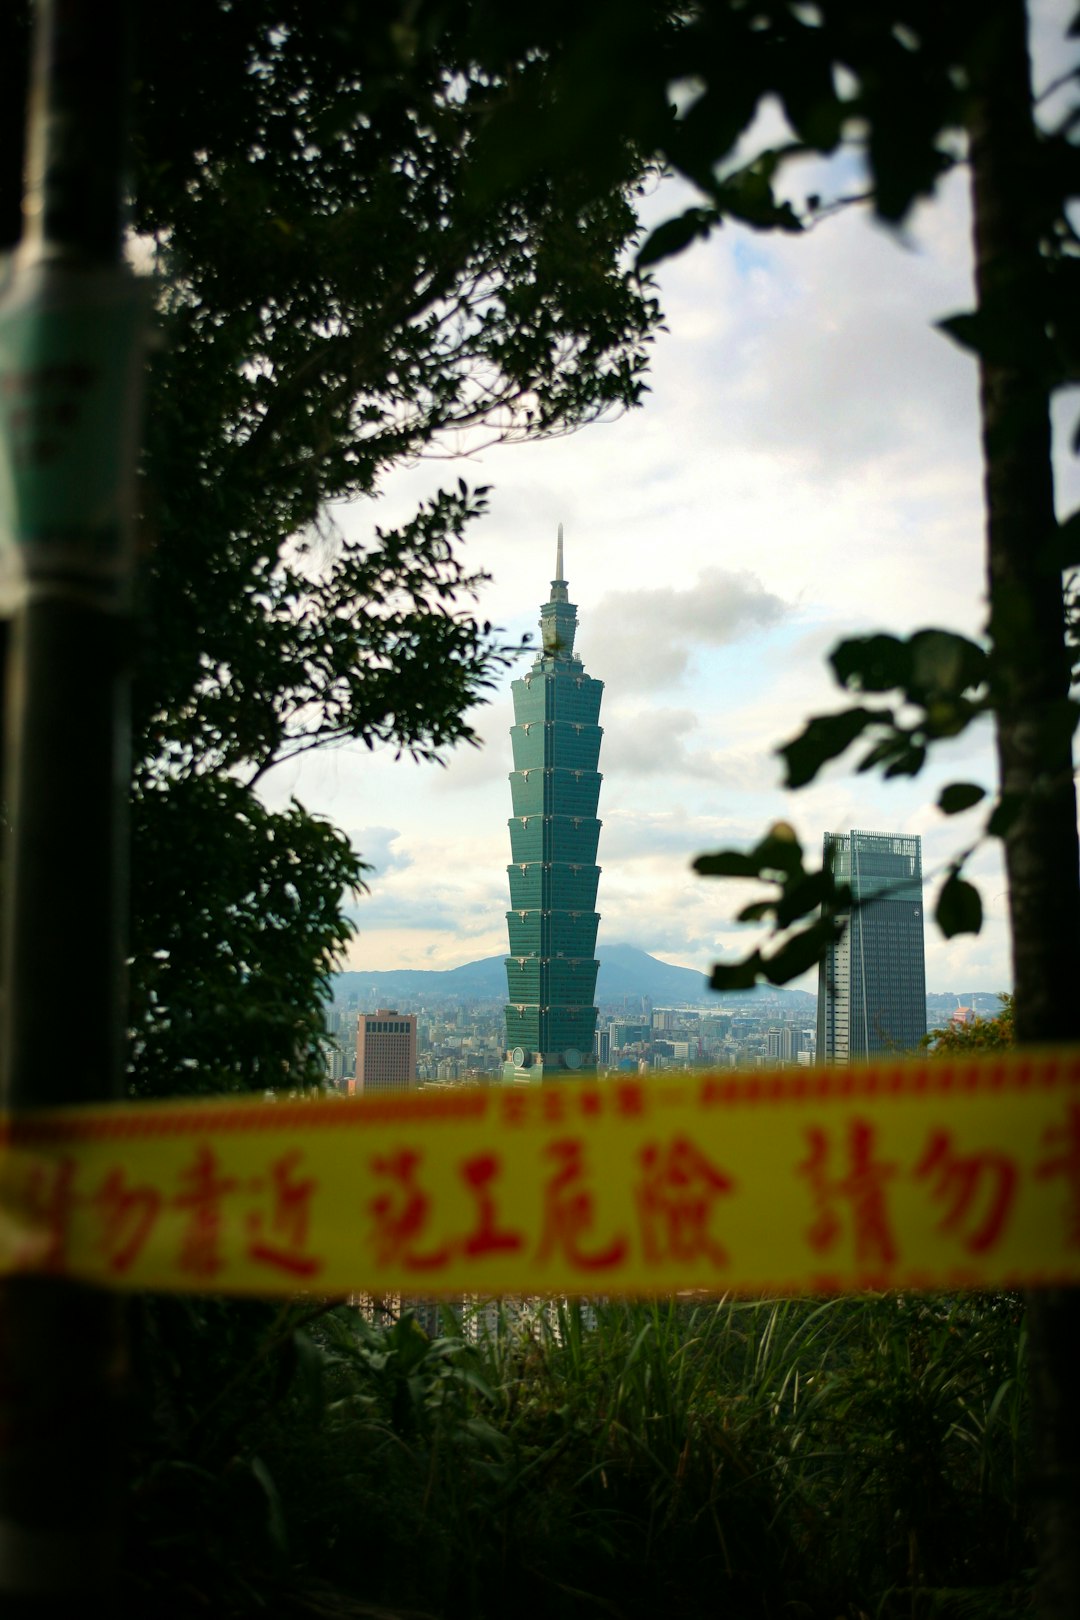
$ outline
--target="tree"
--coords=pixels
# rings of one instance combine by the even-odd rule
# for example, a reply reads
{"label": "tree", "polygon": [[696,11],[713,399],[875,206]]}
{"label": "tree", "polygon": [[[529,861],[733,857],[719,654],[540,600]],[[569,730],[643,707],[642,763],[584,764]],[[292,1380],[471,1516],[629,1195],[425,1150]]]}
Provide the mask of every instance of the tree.
{"label": "tree", "polygon": [[936,1055],[949,1057],[1010,1048],[1015,1044],[1013,997],[1010,993],[999,996],[1000,1010],[991,1018],[975,1017],[964,1023],[951,1022],[944,1027],[936,1028],[923,1037],[922,1046]]}
{"label": "tree", "polygon": [[[277,814],[261,803],[255,787],[272,764],[313,747],[360,739],[426,758],[473,737],[465,712],[483,694],[501,654],[492,630],[469,610],[480,577],[462,563],[457,543],[486,500],[463,482],[432,497],[403,528],[348,541],[334,527],[333,504],[376,494],[388,468],[426,454],[451,454],[463,440],[536,437],[566,431],[637,401],[657,304],[631,275],[627,250],[637,230],[628,192],[640,165],[624,142],[614,183],[599,194],[570,170],[539,172],[512,196],[480,206],[463,185],[471,150],[498,107],[545,81],[560,42],[552,32],[545,52],[478,59],[470,38],[470,6],[452,4],[414,27],[392,0],[193,0],[177,12],[135,7],[132,220],[159,281],[159,342],[151,361],[144,453],[140,638],[135,700],[131,1086],[144,1093],[315,1079],[326,977],[348,934],[341,895],[359,884],[363,865],[337,831],[296,804]],[[18,63],[24,13],[5,7],[0,57]],[[11,224],[18,167],[9,160],[0,181],[0,218]]]}

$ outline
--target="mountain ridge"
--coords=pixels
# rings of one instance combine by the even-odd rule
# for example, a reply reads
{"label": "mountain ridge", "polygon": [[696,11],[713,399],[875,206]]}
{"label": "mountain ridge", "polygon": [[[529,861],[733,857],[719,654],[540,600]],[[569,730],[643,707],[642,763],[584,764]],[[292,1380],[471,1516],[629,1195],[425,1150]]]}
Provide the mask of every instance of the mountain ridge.
{"label": "mountain ridge", "polygon": [[[715,1007],[719,1010],[744,1000],[779,999],[795,1011],[811,1010],[816,998],[807,991],[760,986],[751,991],[720,993],[710,989],[706,974],[661,960],[630,944],[615,944],[598,951],[597,1002],[602,1005],[647,995],[655,1005],[670,1002]],[[370,972],[351,970],[333,975],[334,1000],[351,1000],[373,989],[380,1006],[411,998],[500,1001],[506,999],[505,953],[446,969],[396,969]]]}

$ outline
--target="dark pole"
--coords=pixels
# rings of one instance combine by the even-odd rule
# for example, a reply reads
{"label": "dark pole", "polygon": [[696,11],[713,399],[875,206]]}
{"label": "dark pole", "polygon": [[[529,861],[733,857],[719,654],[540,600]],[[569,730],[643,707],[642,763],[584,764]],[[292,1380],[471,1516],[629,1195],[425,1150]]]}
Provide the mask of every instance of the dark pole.
{"label": "dark pole", "polygon": [[[120,1086],[123,994],[131,562],[131,496],[139,370],[140,288],[122,261],[123,113],[127,84],[127,21],[124,0],[37,0],[23,231],[0,307],[0,538],[12,628],[7,680],[7,743],[3,795],[7,826],[2,875],[3,945],[0,1080],[4,1107],[13,1112],[116,1097]],[[119,1543],[120,1403],[124,1361],[120,1311],[113,1299],[59,1279],[23,1277],[0,1289],[0,1610],[4,1615],[67,1616],[113,1589]]]}

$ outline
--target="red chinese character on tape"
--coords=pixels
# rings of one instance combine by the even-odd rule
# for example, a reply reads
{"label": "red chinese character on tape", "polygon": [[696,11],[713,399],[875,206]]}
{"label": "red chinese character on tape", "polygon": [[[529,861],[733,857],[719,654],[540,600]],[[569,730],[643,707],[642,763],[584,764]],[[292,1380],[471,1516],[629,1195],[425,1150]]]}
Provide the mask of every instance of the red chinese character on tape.
{"label": "red chinese character on tape", "polygon": [[618,1115],[626,1117],[635,1117],[643,1115],[645,1110],[645,1100],[644,1089],[638,1082],[620,1082],[616,1088],[615,1093],[616,1110]]}
{"label": "red chinese character on tape", "polygon": [[1043,1180],[1062,1175],[1066,1179],[1068,1206],[1067,1242],[1073,1247],[1080,1247],[1080,1104],[1072,1103],[1068,1106],[1065,1122],[1060,1125],[1047,1127],[1041,1138],[1042,1146],[1049,1148],[1061,1147],[1061,1151],[1040,1162],[1035,1169],[1036,1178]]}
{"label": "red chinese character on tape", "polygon": [[957,1152],[950,1131],[938,1130],[932,1132],[925,1151],[913,1172],[915,1177],[931,1181],[931,1197],[946,1205],[938,1230],[952,1233],[969,1226],[963,1243],[974,1254],[991,1249],[1002,1234],[1015,1194],[1018,1178],[1017,1164],[1006,1155],[992,1151],[963,1155]]}
{"label": "red chinese character on tape", "polygon": [[541,1094],[541,1100],[543,1108],[543,1117],[547,1123],[563,1123],[565,1119],[567,1098],[557,1085],[543,1087]]}
{"label": "red chinese character on tape", "polygon": [[123,1168],[114,1168],[108,1172],[97,1189],[87,1201],[100,1219],[99,1244],[110,1271],[119,1274],[127,1271],[139,1255],[155,1224],[163,1204],[162,1194],[151,1185],[129,1185]]}
{"label": "red chinese character on tape", "polygon": [[[318,1184],[313,1178],[297,1179],[294,1172],[303,1156],[301,1149],[293,1149],[274,1161],[270,1167],[270,1189],[272,1200],[268,1223],[261,1213],[253,1213],[247,1218],[250,1241],[247,1252],[250,1259],[297,1277],[310,1277],[322,1270],[322,1260],[305,1252],[311,1213],[311,1203]],[[261,1177],[251,1184],[257,1192],[264,1184]]]}
{"label": "red chinese character on tape", "polygon": [[504,1122],[508,1125],[515,1126],[523,1124],[527,1118],[528,1108],[528,1097],[519,1089],[506,1089],[500,1093],[500,1100]]}
{"label": "red chinese character on tape", "polygon": [[461,1244],[462,1253],[471,1257],[494,1253],[516,1252],[524,1247],[524,1239],[520,1233],[506,1230],[498,1231],[496,1205],[491,1185],[501,1171],[501,1161],[493,1154],[484,1154],[466,1161],[460,1167],[460,1173],[476,1201],[476,1226]]}
{"label": "red chinese character on tape", "polygon": [[581,1140],[566,1138],[554,1141],[547,1146],[546,1154],[558,1167],[545,1187],[544,1222],[536,1257],[543,1264],[558,1247],[573,1264],[588,1270],[602,1270],[616,1265],[625,1257],[628,1245],[625,1237],[616,1237],[603,1248],[586,1253],[579,1245],[591,1232],[595,1221],[594,1194],[588,1183],[584,1160],[584,1144]]}
{"label": "red chinese character on tape", "polygon": [[897,1174],[897,1165],[874,1159],[874,1126],[857,1118],[850,1121],[844,1158],[847,1169],[839,1175],[828,1174],[832,1148],[827,1132],[819,1127],[808,1127],[809,1155],[798,1167],[798,1173],[808,1177],[816,1217],[807,1231],[808,1242],[817,1250],[830,1249],[843,1231],[843,1222],[837,1211],[837,1204],[846,1204],[853,1231],[856,1260],[893,1262],[898,1256],[888,1219],[886,1185]]}
{"label": "red chinese character on tape", "polygon": [[30,1168],[23,1193],[27,1213],[33,1223],[44,1228],[42,1234],[33,1233],[19,1245],[19,1255],[33,1261],[33,1270],[63,1271],[67,1255],[67,1242],[75,1206],[79,1200],[75,1192],[76,1162],[74,1158],[63,1157],[53,1162],[34,1163]]}
{"label": "red chinese character on tape", "polygon": [[183,1189],[170,1200],[171,1207],[188,1212],[189,1217],[183,1236],[178,1263],[179,1269],[197,1277],[211,1277],[221,1270],[225,1263],[221,1253],[224,1199],[236,1191],[239,1185],[237,1179],[221,1175],[216,1154],[210,1144],[204,1143],[197,1147],[191,1164],[180,1173],[179,1180]]}
{"label": "red chinese character on tape", "polygon": [[635,1195],[640,1219],[644,1260],[655,1265],[666,1260],[687,1261],[704,1257],[718,1267],[728,1264],[727,1252],[710,1236],[710,1221],[716,1200],[732,1191],[735,1183],[685,1137],[680,1135],[663,1148],[658,1143],[648,1143],[639,1154],[642,1176]]}
{"label": "red chinese character on tape", "polygon": [[389,1155],[375,1157],[370,1162],[375,1176],[389,1179],[391,1186],[371,1200],[368,1207],[374,1223],[373,1238],[377,1264],[384,1265],[399,1262],[408,1270],[429,1271],[444,1266],[450,1258],[451,1247],[448,1243],[437,1249],[421,1252],[417,1246],[429,1222],[432,1201],[415,1179],[422,1155],[414,1150],[402,1149]]}

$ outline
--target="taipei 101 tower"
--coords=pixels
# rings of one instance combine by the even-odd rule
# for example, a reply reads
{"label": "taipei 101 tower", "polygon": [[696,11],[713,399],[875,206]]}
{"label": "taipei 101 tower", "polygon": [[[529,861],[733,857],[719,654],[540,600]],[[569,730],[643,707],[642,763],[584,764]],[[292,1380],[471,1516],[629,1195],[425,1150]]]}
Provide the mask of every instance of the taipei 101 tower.
{"label": "taipei 101 tower", "polygon": [[507,1029],[504,1081],[538,1084],[594,1068],[597,900],[598,797],[601,778],[597,767],[602,732],[598,722],[603,683],[587,675],[573,648],[578,617],[563,575],[563,532],[559,525],[556,570],[548,601],[541,605],[541,646],[528,674],[512,683],[514,722],[511,732],[513,750],[510,885]]}

